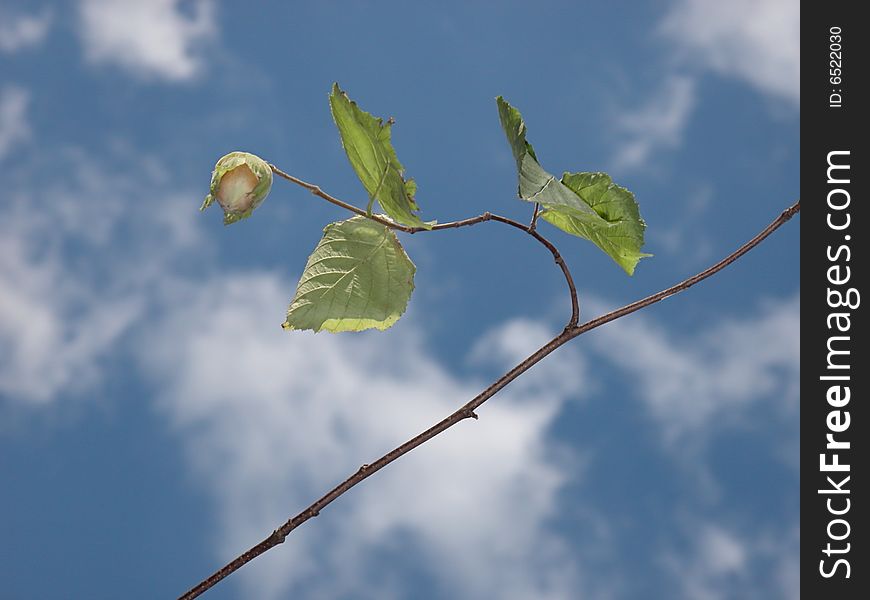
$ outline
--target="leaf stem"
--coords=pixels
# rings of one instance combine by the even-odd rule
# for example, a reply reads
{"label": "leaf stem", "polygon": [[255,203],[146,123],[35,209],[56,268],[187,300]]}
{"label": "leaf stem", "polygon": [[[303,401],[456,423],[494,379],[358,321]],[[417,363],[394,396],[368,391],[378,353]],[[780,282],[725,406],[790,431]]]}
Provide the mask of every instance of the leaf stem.
{"label": "leaf stem", "polygon": [[[304,510],[277,528],[265,539],[224,566],[181,596],[178,600],[190,600],[197,597],[229,575],[260,555],[283,542],[290,533],[308,520],[319,515],[322,510],[346,492],[395,460],[463,420],[477,417],[475,410],[510,383],[559,347],[582,334],[679,293],[722,270],[759,244],[772,233],[799,212],[801,201],[797,201],[754,237],[726,257],[703,271],[677,284],[580,325],[569,325],[563,331],[501,377],[475,397],[449,416],[383,456],[372,463],[364,464],[354,473]],[[481,222],[485,220],[502,220],[494,215],[484,219],[485,214],[465,221]],[[534,235],[530,228],[517,223],[516,226]]]}
{"label": "leaf stem", "polygon": [[408,232],[411,228],[406,227],[374,214],[367,216],[366,211],[323,192],[319,186],[306,182],[291,175],[281,170],[273,164],[269,165],[274,174],[281,177],[306,189],[316,196],[356,214],[367,217],[386,226]]}
{"label": "leaf stem", "polygon": [[536,202],[534,204],[534,209],[532,218],[528,228],[531,231],[535,230],[540,211],[540,203]]}

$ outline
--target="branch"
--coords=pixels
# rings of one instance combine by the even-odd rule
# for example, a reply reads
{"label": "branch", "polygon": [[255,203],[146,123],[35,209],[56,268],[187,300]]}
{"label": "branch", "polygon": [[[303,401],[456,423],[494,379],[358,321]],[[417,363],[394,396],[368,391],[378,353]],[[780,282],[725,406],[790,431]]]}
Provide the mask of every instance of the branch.
{"label": "branch", "polygon": [[356,214],[369,218],[392,229],[412,234],[423,232],[460,228],[488,221],[496,221],[524,231],[548,249],[565,277],[571,298],[572,314],[567,327],[574,327],[579,322],[579,303],[575,285],[569,269],[565,262],[554,245],[536,231],[535,227],[538,208],[536,203],[535,216],[531,223],[527,226],[509,218],[487,212],[477,216],[462,220],[435,225],[431,229],[407,226],[368,212],[353,205],[330,195],[322,190],[319,186],[304,181],[286,173],[271,163],[270,167],[275,174],[310,191],[314,195]]}
{"label": "branch", "polygon": [[[181,596],[178,600],[189,600],[195,598],[261,554],[282,543],[292,531],[310,519],[319,515],[320,511],[353,487],[397,459],[461,421],[470,418],[477,419],[476,409],[519,376],[558,348],[579,335],[665,299],[683,291],[716,273],[731,264],[760,243],[772,233],[800,211],[799,201],[778,215],[776,219],[749,241],[720,261],[703,271],[673,286],[580,325],[569,325],[562,332],[532,354],[455,412],[430,428],[370,464],[364,464],[356,472],[300,513],[273,531],[271,535],[217,571]],[[475,223],[486,220],[481,215]],[[526,227],[518,223],[518,227],[529,231]]]}

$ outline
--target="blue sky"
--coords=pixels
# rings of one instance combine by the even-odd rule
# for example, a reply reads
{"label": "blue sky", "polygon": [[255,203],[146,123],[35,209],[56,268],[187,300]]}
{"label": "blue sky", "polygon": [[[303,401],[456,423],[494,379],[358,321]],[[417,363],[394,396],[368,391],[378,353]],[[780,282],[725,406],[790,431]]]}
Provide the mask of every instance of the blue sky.
{"label": "blue sky", "polygon": [[[541,224],[573,268],[585,319],[671,285],[732,251],[795,200],[799,191],[799,7],[797,1],[519,2],[263,2],[80,0],[73,2],[0,2],[0,167],[3,177],[0,247],[0,598],[173,598],[357,469],[452,411],[562,328],[569,312],[564,282],[548,254],[516,231],[494,225],[402,238],[418,270],[409,312],[388,332],[338,335],[283,332],[279,326],[301,270],[324,225],[346,215],[281,180],[252,219],[225,229],[218,210],[198,213],[215,159],[232,150],[248,150],[344,199],[364,206],[365,194],[347,162],[328,111],[327,94],[334,80],[373,114],[396,118],[392,141],[409,174],[417,179],[423,218],[449,221],[490,210],[525,221],[531,208],[517,199],[513,159],[499,126],[494,97],[503,95],[523,112],[540,162],[551,172],[605,170],[635,193],[648,226],[645,258],[631,279],[593,245]],[[794,598],[798,596],[799,217],[727,271],[675,298],[579,338],[554,354],[482,408],[479,422],[464,422],[352,491],[274,550],[211,591],[207,598],[591,598]]]}

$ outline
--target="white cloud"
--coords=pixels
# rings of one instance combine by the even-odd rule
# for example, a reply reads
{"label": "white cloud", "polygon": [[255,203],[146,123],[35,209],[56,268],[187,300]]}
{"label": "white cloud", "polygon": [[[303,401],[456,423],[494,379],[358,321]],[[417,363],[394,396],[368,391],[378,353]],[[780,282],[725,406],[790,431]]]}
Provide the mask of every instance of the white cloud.
{"label": "white cloud", "polygon": [[[103,378],[103,363],[111,350],[116,348],[122,334],[139,318],[155,292],[153,283],[165,274],[165,265],[196,243],[196,231],[183,224],[195,217],[195,211],[169,210],[180,202],[191,202],[189,198],[154,183],[154,196],[139,188],[131,172],[117,167],[110,169],[83,152],[47,152],[40,163],[7,171],[4,217],[0,223],[0,356],[0,398],[17,403],[43,404],[89,390]],[[135,168],[141,174],[157,168],[141,157],[135,157]],[[153,173],[152,181],[159,181],[159,174]],[[137,228],[123,228],[136,222]]]}
{"label": "white cloud", "polygon": [[57,256],[39,257],[38,251],[19,236],[0,227],[0,344],[4,360],[0,364],[0,393],[16,399],[42,403],[51,401],[61,390],[72,395],[90,386],[99,375],[95,360],[113,343],[140,309],[133,298],[110,298],[101,300],[86,286],[79,283],[68,274]]}
{"label": "white cloud", "polygon": [[201,47],[217,34],[213,0],[195,0],[191,12],[181,11],[181,0],[81,0],[80,7],[81,33],[87,59],[96,64],[112,64],[124,68],[141,77],[178,81],[188,80],[196,76],[202,66]]}
{"label": "white cloud", "polygon": [[593,337],[595,350],[629,374],[636,387],[636,392],[658,424],[667,442],[685,441],[687,437],[706,436],[712,427],[720,427],[736,418],[751,404],[773,396],[785,411],[796,409],[799,395],[798,380],[800,364],[800,307],[799,296],[767,304],[759,314],[748,315],[741,320],[728,320],[715,323],[708,329],[692,334],[675,334],[667,332],[645,315],[634,315],[603,327]]}
{"label": "white cloud", "polygon": [[695,523],[691,533],[692,547],[681,552],[672,552],[665,554],[664,561],[682,589],[684,597],[699,600],[718,600],[730,597],[730,593],[741,587],[733,584],[740,577],[744,577],[747,563],[748,544],[733,533],[714,523]]}
{"label": "white cloud", "polygon": [[0,93],[0,161],[12,151],[16,144],[25,142],[30,138],[31,133],[27,117],[27,111],[30,99],[30,95],[28,91],[17,86],[8,85]]}
{"label": "white cloud", "polygon": [[695,85],[692,79],[682,76],[671,76],[665,80],[660,88],[651,97],[648,102],[634,110],[629,110],[619,115],[615,122],[616,134],[624,140],[619,147],[613,160],[616,168],[623,169],[639,168],[649,164],[653,155],[659,151],[679,147],[684,130],[695,104]]}
{"label": "white cloud", "polygon": [[38,46],[44,40],[53,21],[53,15],[51,11],[45,10],[38,15],[28,15],[2,14],[2,20],[0,20],[0,52],[11,53],[30,47]]}
{"label": "white cloud", "polygon": [[699,74],[706,71],[743,80],[763,93],[796,106],[800,100],[799,2],[795,0],[740,0],[729,2],[714,0],[676,0],[658,25],[657,34],[667,40],[673,52],[672,59],[662,68],[661,85],[647,93],[649,100],[640,106],[617,115],[613,125],[618,139],[622,139],[613,159],[615,168],[632,169],[646,166],[658,152],[677,149],[680,145],[685,127],[695,107]]}
{"label": "white cloud", "polygon": [[702,531],[700,542],[700,558],[708,566],[710,571],[715,574],[724,574],[738,572],[743,569],[746,563],[746,550],[738,540],[728,532],[718,527],[709,526]]}
{"label": "white cloud", "polygon": [[762,92],[797,105],[800,99],[800,6],[799,0],[737,0],[729,2],[714,0],[677,0],[660,25],[660,33],[672,43],[681,59],[689,64],[743,80]]}
{"label": "white cloud", "polygon": [[698,519],[690,519],[685,522],[682,534],[688,542],[678,549],[670,548],[663,552],[663,564],[682,591],[681,597],[703,600],[722,600],[735,597],[791,600],[799,597],[799,534],[796,523],[792,529],[774,530],[764,525],[746,533],[733,527],[725,527],[720,523]]}
{"label": "white cloud", "polygon": [[[413,319],[386,333],[369,335],[286,334],[279,327],[294,282],[270,274],[229,275],[176,293],[167,320],[151,330],[144,344],[143,360],[162,389],[162,406],[189,447],[191,461],[205,484],[214,491],[222,522],[218,545],[224,558],[265,536],[271,529],[367,461],[372,460],[442,418],[486,386],[486,381],[459,379],[439,365],[417,339]],[[533,389],[509,388],[479,410],[480,421],[465,421],[387,468],[297,532],[268,560],[258,561],[241,573],[248,597],[282,598],[291,590],[304,590],[307,597],[408,597],[396,580],[372,578],[366,566],[379,553],[400,550],[448,587],[448,595],[466,598],[573,598],[584,583],[557,534],[546,529],[546,521],[556,514],[556,496],[568,472],[546,434],[566,396],[566,389],[538,380]],[[522,336],[531,328],[546,335],[539,324],[518,323],[486,338],[496,359],[513,359],[513,352],[531,353],[539,340]],[[577,356],[556,354],[547,360],[553,365]]]}

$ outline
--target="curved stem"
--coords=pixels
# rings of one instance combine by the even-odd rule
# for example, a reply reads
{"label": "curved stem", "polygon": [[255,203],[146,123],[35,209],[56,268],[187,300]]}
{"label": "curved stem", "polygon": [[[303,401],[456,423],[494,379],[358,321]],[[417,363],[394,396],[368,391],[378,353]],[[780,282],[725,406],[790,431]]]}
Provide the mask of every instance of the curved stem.
{"label": "curved stem", "polygon": [[534,223],[528,227],[510,219],[496,215],[491,215],[492,220],[504,223],[513,227],[521,229],[530,235],[547,248],[553,256],[556,263],[562,271],[568,285],[572,308],[572,313],[567,328],[575,327],[579,320],[580,309],[578,297],[573,279],[567,264],[561,256],[558,250],[552,243],[537,232],[532,226]]}
{"label": "curved stem", "polygon": [[579,335],[639,310],[683,291],[723,269],[760,243],[773,232],[799,212],[801,206],[799,201],[778,215],[776,219],[750,240],[721,260],[703,271],[675,285],[580,325],[568,326],[559,334],[493,383],[487,388],[452,414],[441,421],[370,464],[364,464],[353,474],[308,507],[272,532],[268,537],[217,571],[181,596],[178,600],[189,600],[197,597],[226,577],[266,551],[284,542],[288,534],[307,521],[319,515],[320,511],[353,487],[397,459],[461,421],[470,418],[477,418],[475,410],[511,382],[555,350]]}
{"label": "curved stem", "polygon": [[550,251],[563,274],[567,284],[571,301],[572,313],[567,327],[574,327],[579,322],[579,302],[575,285],[569,269],[567,265],[554,245],[536,231],[535,227],[538,213],[538,204],[535,205],[535,212],[531,223],[527,226],[509,218],[487,212],[480,215],[462,220],[438,224],[430,228],[407,226],[368,212],[333,196],[323,191],[319,186],[306,182],[283,171],[273,164],[269,164],[273,173],[308,190],[313,194],[335,205],[361,216],[369,218],[389,228],[411,234],[430,231],[437,231],[465,227],[488,221],[500,222],[523,231],[535,239]]}

